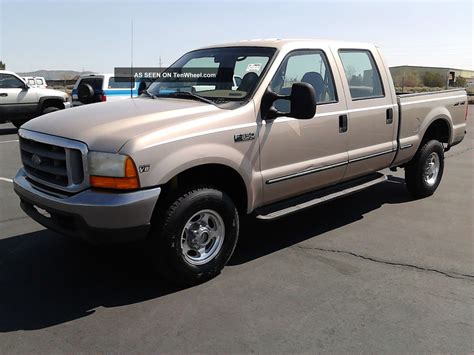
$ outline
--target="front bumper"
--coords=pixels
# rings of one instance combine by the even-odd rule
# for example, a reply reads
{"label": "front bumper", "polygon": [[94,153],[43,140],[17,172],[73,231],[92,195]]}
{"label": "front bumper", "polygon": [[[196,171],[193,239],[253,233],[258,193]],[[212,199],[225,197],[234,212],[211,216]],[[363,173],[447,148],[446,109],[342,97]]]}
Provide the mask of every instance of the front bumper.
{"label": "front bumper", "polygon": [[115,192],[88,190],[69,196],[50,193],[30,183],[23,169],[20,169],[13,181],[15,192],[20,196],[22,209],[32,218],[39,223],[48,228],[67,235],[76,236],[93,243],[134,241],[145,238],[148,232],[153,212],[161,191],[159,187],[131,192]]}

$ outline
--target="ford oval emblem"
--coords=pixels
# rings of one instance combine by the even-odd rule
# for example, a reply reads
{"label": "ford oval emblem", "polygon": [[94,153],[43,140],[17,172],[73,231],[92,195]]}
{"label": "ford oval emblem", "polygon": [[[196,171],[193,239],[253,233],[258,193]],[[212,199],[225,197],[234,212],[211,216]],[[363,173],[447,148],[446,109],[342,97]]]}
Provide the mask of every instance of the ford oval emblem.
{"label": "ford oval emblem", "polygon": [[37,166],[39,166],[40,165],[42,161],[40,157],[38,155],[34,154],[33,154],[31,158],[32,163]]}

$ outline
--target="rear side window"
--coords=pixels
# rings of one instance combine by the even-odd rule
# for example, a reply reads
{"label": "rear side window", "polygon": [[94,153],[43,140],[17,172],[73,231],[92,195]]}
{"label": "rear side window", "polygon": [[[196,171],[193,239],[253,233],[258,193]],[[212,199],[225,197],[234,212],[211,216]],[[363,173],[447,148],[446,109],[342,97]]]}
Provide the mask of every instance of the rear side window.
{"label": "rear side window", "polygon": [[129,89],[134,87],[134,81],[132,81],[128,78],[122,78],[116,79],[115,77],[111,77],[109,80],[109,83],[108,88],[111,89]]}
{"label": "rear side window", "polygon": [[43,85],[44,83],[42,79],[36,79],[36,84],[39,85]]}
{"label": "rear side window", "polygon": [[367,99],[380,97],[384,97],[383,87],[381,81],[379,72],[372,55],[369,50],[340,50],[339,53],[344,69],[345,75],[348,82],[351,96],[353,100]]}

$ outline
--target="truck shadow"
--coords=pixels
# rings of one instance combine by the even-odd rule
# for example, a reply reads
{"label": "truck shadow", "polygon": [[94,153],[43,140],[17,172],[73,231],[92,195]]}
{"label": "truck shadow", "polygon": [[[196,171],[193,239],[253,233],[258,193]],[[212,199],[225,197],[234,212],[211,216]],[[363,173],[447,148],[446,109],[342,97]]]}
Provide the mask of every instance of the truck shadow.
{"label": "truck shadow", "polygon": [[385,204],[395,204],[413,201],[412,197],[407,192],[404,179],[391,176],[387,181],[355,194],[308,209],[287,217],[272,221],[266,221],[247,218],[242,225],[239,242],[228,265],[239,265],[304,241],[308,239],[317,237],[329,231],[334,230],[364,218],[364,215],[379,208]]}
{"label": "truck shadow", "polygon": [[[0,240],[0,332],[41,329],[92,315],[98,307],[115,307],[137,303],[171,294],[183,290],[158,279],[144,259],[142,247],[138,245],[101,248],[95,248],[79,243],[46,230],[35,232]],[[253,219],[244,220],[240,242],[229,264],[239,265],[333,230],[363,218],[364,215],[386,204],[402,203],[410,200],[403,183],[393,180],[359,193],[274,222],[260,222]]]}

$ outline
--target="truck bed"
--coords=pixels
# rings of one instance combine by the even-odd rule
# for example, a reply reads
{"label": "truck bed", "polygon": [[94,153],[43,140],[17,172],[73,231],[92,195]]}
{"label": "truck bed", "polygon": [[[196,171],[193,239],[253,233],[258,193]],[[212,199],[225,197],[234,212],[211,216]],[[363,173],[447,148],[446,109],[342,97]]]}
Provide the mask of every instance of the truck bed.
{"label": "truck bed", "polygon": [[441,124],[446,124],[449,132],[446,142],[447,148],[461,141],[464,136],[466,125],[467,97],[465,89],[451,89],[441,91],[406,94],[397,94],[397,101],[399,108],[399,119],[398,142],[399,150],[394,162],[393,166],[400,165],[410,160],[418,149],[423,135],[428,127],[435,119],[439,119]]}

